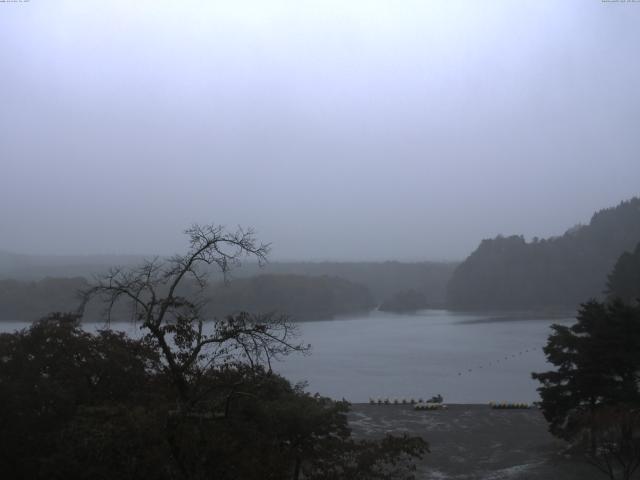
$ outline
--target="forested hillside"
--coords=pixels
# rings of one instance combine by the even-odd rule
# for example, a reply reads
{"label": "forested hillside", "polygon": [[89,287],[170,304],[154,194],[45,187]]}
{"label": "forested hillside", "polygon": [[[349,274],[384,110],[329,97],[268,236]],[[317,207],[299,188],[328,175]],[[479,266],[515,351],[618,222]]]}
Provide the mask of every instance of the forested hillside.
{"label": "forested hillside", "polygon": [[80,300],[76,292],[88,287],[88,282],[81,277],[73,278],[46,278],[39,281],[0,280],[0,321],[32,321],[43,317],[51,312],[70,311],[78,309]]}
{"label": "forested hillside", "polygon": [[278,275],[269,274],[246,278],[236,279],[227,285],[221,283],[214,287],[210,304],[210,312],[217,315],[226,315],[244,310],[255,314],[273,312],[285,313],[295,320],[308,320],[327,319],[339,315],[368,311],[376,306],[369,291],[366,287],[341,278],[324,276]]}
{"label": "forested hillside", "polygon": [[396,312],[400,313],[413,312],[419,310],[428,308],[432,306],[424,293],[413,290],[407,290],[398,293],[387,299],[379,306],[379,311]]}
{"label": "forested hillside", "polygon": [[[407,262],[388,261],[384,262],[276,262],[270,263],[263,269],[264,273],[339,277],[366,286],[370,291],[374,299],[378,304],[398,293],[411,289],[425,294],[431,304],[438,305],[444,304],[446,296],[446,286],[454,270],[458,264],[453,262]],[[260,274],[255,265],[247,264],[233,274],[240,276]]]}
{"label": "forested hillside", "polygon": [[607,293],[611,300],[618,298],[628,303],[634,303],[640,300],[640,241],[633,252],[625,252],[620,256],[608,278],[607,287]]}
{"label": "forested hillside", "polygon": [[[446,286],[457,264],[452,262],[399,262],[395,261],[379,262],[292,262],[271,262],[261,268],[254,262],[246,262],[232,272],[232,276],[237,279],[265,274],[339,277],[366,286],[378,304],[400,292],[408,290],[415,290],[424,294],[428,297],[430,304],[441,305],[445,302]],[[132,255],[53,256],[39,255],[21,255],[0,251],[0,278],[35,281],[50,277],[55,278],[90,277],[104,273],[114,266],[126,267],[139,264],[145,257]],[[212,280],[221,279],[218,271],[211,271]]]}
{"label": "forested hillside", "polygon": [[[242,311],[257,313],[273,312],[289,315],[292,320],[308,320],[327,319],[335,316],[368,311],[376,306],[367,287],[336,277],[314,277],[295,275],[260,275],[255,277],[237,278],[227,284],[220,282],[210,286],[206,294],[210,300],[204,312],[211,316],[224,316]],[[90,286],[87,280],[81,277],[71,278],[47,278],[37,281],[0,280],[0,321],[33,321],[45,316],[50,312],[63,311],[75,311],[81,302],[77,292]],[[131,320],[130,308],[124,304],[118,304],[113,312],[113,320]],[[91,303],[85,313],[85,320],[94,321],[104,319],[101,308]],[[180,294],[187,295],[193,294],[189,287]]]}
{"label": "forested hillside", "polygon": [[633,249],[640,240],[640,198],[634,198],[615,207],[602,210],[594,214],[589,224],[572,228],[562,236],[528,242],[521,236],[499,237],[482,241],[479,246],[455,271],[448,285],[447,300],[450,307],[468,309],[530,309],[564,307],[572,308],[589,298],[600,298],[605,294],[607,277],[622,253]]}

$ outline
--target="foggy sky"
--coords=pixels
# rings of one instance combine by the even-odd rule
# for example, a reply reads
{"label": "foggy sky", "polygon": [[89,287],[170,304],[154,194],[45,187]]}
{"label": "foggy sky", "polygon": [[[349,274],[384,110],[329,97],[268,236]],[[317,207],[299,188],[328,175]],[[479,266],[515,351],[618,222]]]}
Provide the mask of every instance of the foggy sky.
{"label": "foggy sky", "polygon": [[592,212],[640,193],[640,3],[616,3],[587,0],[289,1],[76,1],[32,0],[26,3],[0,3],[0,249],[24,253],[171,253],[184,250],[183,229],[194,222],[254,226],[262,240],[274,243],[272,259],[462,259],[483,239],[498,234],[557,235],[578,222],[588,222]]}

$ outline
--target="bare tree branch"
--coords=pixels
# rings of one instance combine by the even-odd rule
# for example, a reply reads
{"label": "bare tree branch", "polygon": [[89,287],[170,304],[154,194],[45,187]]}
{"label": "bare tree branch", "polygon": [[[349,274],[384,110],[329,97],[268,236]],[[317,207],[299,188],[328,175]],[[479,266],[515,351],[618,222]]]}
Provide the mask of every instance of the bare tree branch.
{"label": "bare tree branch", "polygon": [[105,275],[97,278],[92,286],[83,292],[82,310],[95,297],[105,302],[107,317],[109,321],[116,306],[123,299],[130,300],[135,321],[140,321],[147,338],[156,344],[184,404],[189,403],[194,385],[192,379],[202,377],[207,371],[226,364],[246,362],[252,369],[264,364],[271,372],[272,360],[292,352],[306,352],[308,347],[294,343],[295,329],[286,318],[271,314],[256,316],[243,313],[221,319],[212,319],[209,330],[203,312],[207,301],[204,294],[208,286],[208,275],[212,266],[218,269],[226,281],[231,270],[239,265],[243,257],[255,258],[261,266],[265,264],[270,245],[256,242],[254,230],[239,228],[231,233],[217,225],[194,225],[185,231],[189,239],[189,247],[186,254],[173,256],[163,261],[156,257],[132,269],[114,268]]}

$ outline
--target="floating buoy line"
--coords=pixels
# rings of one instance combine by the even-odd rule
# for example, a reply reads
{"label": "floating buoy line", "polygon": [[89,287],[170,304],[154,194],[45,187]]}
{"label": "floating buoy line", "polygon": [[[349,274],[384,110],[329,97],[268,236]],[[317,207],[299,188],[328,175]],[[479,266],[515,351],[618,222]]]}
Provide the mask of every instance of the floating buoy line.
{"label": "floating buoy line", "polygon": [[[369,404],[376,405],[412,405],[415,410],[442,410],[447,409],[447,405],[443,403],[426,402],[421,398],[417,399],[411,398],[393,398],[391,399],[387,397],[385,398],[369,398]],[[493,409],[529,409],[533,407],[533,404],[521,402],[492,402],[487,405]]]}
{"label": "floating buoy line", "polygon": [[493,409],[527,409],[531,408],[531,404],[527,403],[521,403],[501,402],[489,402],[489,406]]}
{"label": "floating buoy line", "polygon": [[[376,405],[413,405],[415,410],[438,410],[448,408],[441,401],[435,402],[421,398],[399,398],[380,397],[376,398],[369,398],[369,404]],[[481,369],[502,363],[531,352],[542,350],[544,347],[533,347],[511,354],[507,355],[502,358],[477,366],[476,369]],[[493,409],[529,409],[533,405],[528,403],[500,402],[489,402],[489,407]],[[457,373],[457,377],[465,374],[463,369]],[[471,373],[475,370],[472,368],[468,368],[465,373]]]}
{"label": "floating buoy line", "polygon": [[415,410],[431,410],[446,409],[447,405],[440,402],[434,402],[426,401],[421,398],[417,399],[413,398],[387,398],[369,398],[369,404],[386,405],[413,405]]}
{"label": "floating buoy line", "polygon": [[[485,364],[478,365],[475,369],[483,369],[486,365],[486,367],[490,367],[521,356],[527,353],[531,353],[535,351],[542,350],[543,347],[533,347],[535,348],[530,348],[511,354],[507,355],[502,358],[491,361]],[[464,369],[457,372],[457,376],[465,375]],[[474,370],[474,368],[467,368],[465,373],[472,373]]]}

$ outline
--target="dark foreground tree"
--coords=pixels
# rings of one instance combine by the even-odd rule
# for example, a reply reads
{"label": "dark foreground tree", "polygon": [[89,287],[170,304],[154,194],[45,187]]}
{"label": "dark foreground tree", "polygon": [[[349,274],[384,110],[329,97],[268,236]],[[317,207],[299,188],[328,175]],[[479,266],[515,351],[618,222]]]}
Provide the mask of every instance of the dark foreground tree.
{"label": "dark foreground tree", "polygon": [[549,362],[556,366],[556,370],[533,374],[533,378],[539,380],[543,384],[538,390],[542,398],[542,410],[553,434],[570,442],[573,448],[584,453],[589,461],[612,478],[630,479],[640,464],[640,426],[637,413],[640,406],[640,307],[626,304],[620,301],[605,303],[591,301],[581,306],[575,324],[571,326],[552,325],[553,332],[544,350]]}
{"label": "dark foreground tree", "polygon": [[[155,351],[142,341],[131,340],[120,333],[101,331],[94,335],[81,330],[78,316],[55,314],[20,332],[0,335],[0,468],[3,478],[27,479],[50,478],[75,478],[80,472],[88,478],[94,469],[91,462],[80,462],[81,450],[75,450],[72,445],[104,443],[108,437],[119,448],[111,450],[102,449],[102,455],[122,454],[120,458],[141,466],[139,458],[144,456],[161,458],[170,452],[153,448],[163,437],[148,426],[156,410],[166,403],[166,386],[162,379],[159,359]],[[157,461],[145,461],[143,470],[130,466],[131,473],[155,475],[148,468],[162,463]],[[119,473],[127,469],[113,459],[103,458],[99,468],[103,470],[110,464]],[[80,427],[92,425],[94,435],[74,435]],[[120,418],[121,436],[114,433],[115,418]],[[82,463],[82,469],[70,468],[76,462]],[[121,478],[136,478],[130,474]],[[96,475],[91,478],[107,478]]]}
{"label": "dark foreground tree", "polygon": [[15,478],[285,479],[412,478],[412,460],[426,452],[427,444],[420,438],[388,437],[380,441],[357,441],[351,437],[346,415],[348,404],[308,394],[271,371],[272,360],[292,352],[304,352],[308,349],[295,341],[295,329],[284,317],[240,314],[220,319],[204,318],[206,274],[215,265],[225,274],[246,254],[263,261],[268,247],[256,244],[252,232],[227,233],[220,227],[194,227],[188,231],[191,246],[187,254],[164,261],[154,260],[134,269],[112,271],[84,292],[84,304],[97,297],[107,302],[107,316],[120,301],[128,301],[143,337],[136,341],[107,330],[91,336],[80,328],[77,317],[57,315],[37,323],[30,330],[0,336],[0,427],[3,433],[0,470]]}

